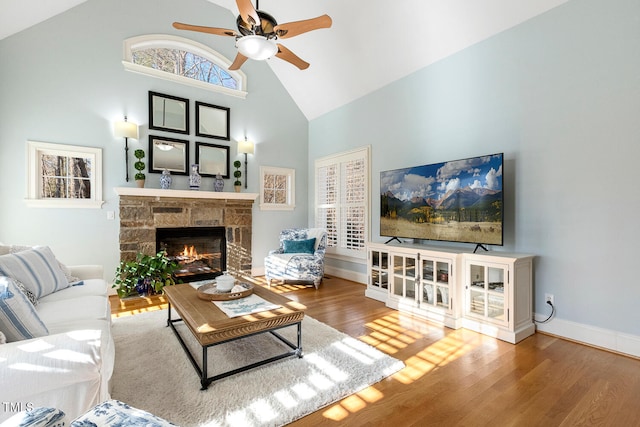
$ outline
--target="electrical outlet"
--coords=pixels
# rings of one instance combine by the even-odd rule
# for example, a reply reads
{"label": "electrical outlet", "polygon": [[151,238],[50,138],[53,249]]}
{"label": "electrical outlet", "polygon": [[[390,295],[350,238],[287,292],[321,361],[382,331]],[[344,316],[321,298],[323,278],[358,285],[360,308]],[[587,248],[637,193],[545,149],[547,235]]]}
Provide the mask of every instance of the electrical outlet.
{"label": "electrical outlet", "polygon": [[552,294],[546,293],[545,296],[545,303],[550,302],[553,306],[554,304],[554,295]]}

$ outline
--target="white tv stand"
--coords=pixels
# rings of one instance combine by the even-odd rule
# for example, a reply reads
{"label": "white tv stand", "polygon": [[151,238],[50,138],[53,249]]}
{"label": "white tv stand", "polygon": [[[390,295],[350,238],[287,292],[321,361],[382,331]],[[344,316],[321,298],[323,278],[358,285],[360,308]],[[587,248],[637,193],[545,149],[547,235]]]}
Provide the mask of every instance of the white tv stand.
{"label": "white tv stand", "polygon": [[461,249],[436,247],[414,244],[368,243],[367,282],[366,296],[384,302],[388,307],[420,316],[454,329],[464,327],[514,344],[535,333],[532,308],[533,255],[492,252],[473,253]]}

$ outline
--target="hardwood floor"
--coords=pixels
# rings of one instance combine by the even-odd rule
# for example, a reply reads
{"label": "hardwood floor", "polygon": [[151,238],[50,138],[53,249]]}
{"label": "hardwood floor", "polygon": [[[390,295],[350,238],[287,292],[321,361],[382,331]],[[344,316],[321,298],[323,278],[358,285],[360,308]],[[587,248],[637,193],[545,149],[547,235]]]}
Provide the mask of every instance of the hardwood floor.
{"label": "hardwood floor", "polygon": [[[383,303],[364,297],[365,285],[327,276],[318,290],[300,285],[272,286],[273,290],[308,306],[306,314],[367,343],[404,362],[406,367],[398,373],[360,392],[294,422],[290,426],[382,426],[633,426],[640,425],[640,361],[630,358],[539,333],[513,345],[463,329],[454,330],[389,309]],[[167,307],[163,296],[133,299],[122,302],[116,297],[112,297],[112,312],[115,317]],[[256,278],[256,284],[265,284]]]}

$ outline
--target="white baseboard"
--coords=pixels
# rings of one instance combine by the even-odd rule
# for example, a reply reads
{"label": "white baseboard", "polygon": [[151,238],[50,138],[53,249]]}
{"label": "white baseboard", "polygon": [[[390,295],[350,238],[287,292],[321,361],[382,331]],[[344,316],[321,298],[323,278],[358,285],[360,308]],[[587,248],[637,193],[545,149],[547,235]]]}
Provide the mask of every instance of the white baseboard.
{"label": "white baseboard", "polygon": [[341,269],[334,267],[329,266],[325,266],[325,272],[327,275],[331,275],[348,280],[364,284],[368,283],[367,282],[367,275],[364,273],[359,273],[351,270]]}
{"label": "white baseboard", "polygon": [[[367,275],[348,270],[336,268],[335,267],[325,266],[325,274],[330,276],[334,276],[359,283],[366,284],[367,280]],[[257,277],[264,276],[265,272],[264,266],[257,267],[253,267],[251,271],[251,276]]]}
{"label": "white baseboard", "polygon": [[[536,327],[538,331],[601,348],[635,357],[640,357],[640,337],[635,335],[627,334],[616,331],[568,321],[563,319],[554,318],[548,323],[536,323]],[[535,314],[535,320],[540,321],[545,320],[547,316]]]}

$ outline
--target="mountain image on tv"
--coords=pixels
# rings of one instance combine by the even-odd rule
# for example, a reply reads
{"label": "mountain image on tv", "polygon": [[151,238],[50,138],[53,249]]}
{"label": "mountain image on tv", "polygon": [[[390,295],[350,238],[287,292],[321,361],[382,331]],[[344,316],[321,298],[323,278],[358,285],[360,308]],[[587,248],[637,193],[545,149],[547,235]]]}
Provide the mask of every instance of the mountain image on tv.
{"label": "mountain image on tv", "polygon": [[380,191],[380,236],[499,245],[503,245],[503,156],[501,153],[472,158],[381,172]]}

